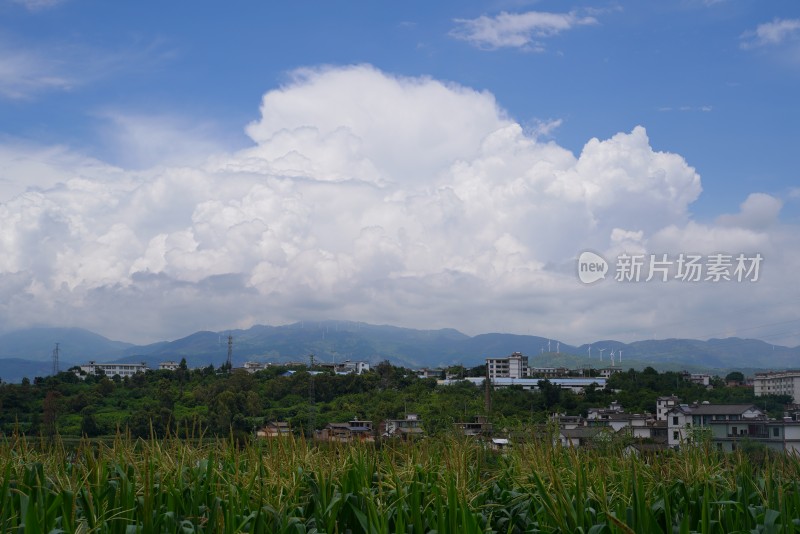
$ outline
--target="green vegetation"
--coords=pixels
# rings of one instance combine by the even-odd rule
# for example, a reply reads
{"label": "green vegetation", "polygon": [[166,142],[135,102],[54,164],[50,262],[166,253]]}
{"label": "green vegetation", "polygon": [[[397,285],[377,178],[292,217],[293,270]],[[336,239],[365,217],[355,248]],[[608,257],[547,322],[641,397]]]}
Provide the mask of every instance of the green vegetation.
{"label": "green vegetation", "polygon": [[[516,430],[511,451],[493,452],[480,442],[454,437],[452,424],[484,411],[484,391],[466,382],[440,388],[434,380],[420,380],[409,371],[383,363],[365,375],[310,374],[305,369],[284,377],[284,367],[254,373],[205,370],[150,371],[130,378],[88,377],[84,381],[70,373],[0,386],[0,512],[0,531],[133,533],[168,532],[587,532],[800,532],[800,458],[775,454],[754,443],[728,455],[710,449],[702,439],[698,447],[641,457],[624,449],[625,440],[611,440],[580,451],[554,446],[553,428],[543,424],[551,412],[574,414],[618,400],[630,411],[654,411],[656,397],[673,393],[688,401],[755,402],[751,388],[727,387],[719,379],[711,391],[684,380],[681,374],[631,370],[613,375],[606,389],[590,387],[581,396],[542,381],[536,393],[514,387],[493,391],[491,417],[496,429]],[[420,413],[428,437],[414,443],[383,441],[373,444],[312,444],[302,435],[329,422],[361,418],[377,421],[401,416],[406,412]],[[253,430],[268,420],[290,421],[296,436],[267,440],[252,440]],[[759,406],[779,411],[786,397],[757,398]]]}
{"label": "green vegetation", "polygon": [[800,460],[786,455],[766,455],[756,466],[745,453],[723,455],[705,448],[644,458],[611,451],[565,449],[529,438],[504,454],[488,451],[479,442],[452,438],[427,439],[416,443],[386,442],[376,445],[317,446],[292,438],[266,440],[239,447],[229,440],[190,444],[187,439],[139,440],[120,435],[106,445],[84,441],[70,451],[57,440],[53,446],[14,436],[0,442],[0,528],[3,532],[194,533],[351,532],[355,533],[436,532],[667,533],[800,532]]}
{"label": "green vegetation", "polygon": [[[219,372],[210,367],[197,370],[151,371],[128,378],[110,377],[86,377],[85,381],[68,372],[15,384],[0,384],[0,432],[7,435],[17,432],[32,436],[112,436],[119,430],[135,437],[165,436],[168,432],[182,438],[202,431],[209,435],[228,436],[232,433],[237,440],[248,439],[256,428],[269,421],[288,421],[297,434],[309,435],[312,425],[319,429],[329,423],[361,418],[375,421],[402,417],[407,411],[420,414],[427,435],[449,434],[454,422],[469,420],[475,415],[485,413],[483,389],[464,382],[442,387],[433,379],[419,379],[410,371],[384,362],[365,375],[310,374],[302,368],[290,376],[282,376],[287,369],[275,366],[251,375],[243,371]],[[617,399],[629,413],[655,412],[657,396],[675,394],[685,402],[697,401],[755,403],[779,417],[789,397],[754,397],[752,388],[728,387],[719,379],[711,390],[685,380],[680,373],[659,373],[649,367],[643,371],[630,371],[613,374],[606,389],[591,387],[579,395],[542,381],[540,391],[528,391],[515,387],[493,391],[490,417],[496,429],[523,430],[547,421],[548,415],[556,412],[584,416],[589,407],[603,407]],[[468,377],[481,369],[462,370]]]}

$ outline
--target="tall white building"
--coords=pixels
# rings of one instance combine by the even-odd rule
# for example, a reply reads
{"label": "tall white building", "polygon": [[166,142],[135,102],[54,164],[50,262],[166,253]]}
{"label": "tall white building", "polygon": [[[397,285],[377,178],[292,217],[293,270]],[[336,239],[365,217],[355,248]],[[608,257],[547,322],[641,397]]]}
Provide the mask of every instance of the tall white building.
{"label": "tall white building", "polygon": [[76,372],[77,376],[94,375],[103,375],[110,377],[117,375],[121,377],[132,376],[137,373],[146,372],[148,368],[144,362],[138,364],[134,363],[97,363],[91,360],[89,364],[81,365],[80,372]]}
{"label": "tall white building", "polygon": [[515,352],[511,355],[503,358],[486,358],[486,362],[489,379],[504,378],[525,378],[529,376],[528,357],[523,355],[519,352]]}
{"label": "tall white building", "polygon": [[800,370],[787,370],[785,371],[779,371],[763,373],[756,373],[754,379],[754,392],[755,396],[762,396],[774,394],[783,394],[792,396],[792,402],[796,403],[800,401]]}
{"label": "tall white building", "polygon": [[667,421],[667,412],[674,407],[678,406],[680,404],[678,396],[671,395],[673,396],[666,396],[658,397],[657,401],[657,405],[656,420],[661,421]]}

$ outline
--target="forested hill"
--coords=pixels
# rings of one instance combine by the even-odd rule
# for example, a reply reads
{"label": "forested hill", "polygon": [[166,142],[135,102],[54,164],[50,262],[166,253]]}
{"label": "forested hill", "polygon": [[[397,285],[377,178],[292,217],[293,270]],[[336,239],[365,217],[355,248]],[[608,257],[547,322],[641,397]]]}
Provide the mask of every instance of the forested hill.
{"label": "forested hill", "polygon": [[228,335],[232,337],[233,365],[240,366],[247,361],[278,362],[307,360],[310,353],[320,361],[365,360],[375,363],[385,360],[410,368],[443,366],[455,364],[477,365],[489,356],[504,356],[517,351],[529,356],[531,366],[563,365],[573,367],[601,367],[609,365],[612,350],[619,366],[640,368],[650,365],[660,369],[716,370],[720,375],[732,369],[759,369],[796,367],[800,357],[800,347],[783,347],[752,339],[728,338],[703,341],[683,339],[649,340],[626,343],[610,340],[599,341],[576,347],[560,341],[539,336],[493,333],[469,336],[452,329],[421,330],[343,321],[303,322],[282,326],[255,326],[249,329],[217,332],[200,331],[180,339],[139,346],[113,341],[88,331],[74,328],[41,328],[11,332],[0,336],[0,380],[18,382],[24,376],[45,376],[52,371],[51,359],[55,343],[59,343],[61,369],[90,360],[144,362],[156,367],[160,361],[186,359],[190,367],[221,365],[227,359]]}

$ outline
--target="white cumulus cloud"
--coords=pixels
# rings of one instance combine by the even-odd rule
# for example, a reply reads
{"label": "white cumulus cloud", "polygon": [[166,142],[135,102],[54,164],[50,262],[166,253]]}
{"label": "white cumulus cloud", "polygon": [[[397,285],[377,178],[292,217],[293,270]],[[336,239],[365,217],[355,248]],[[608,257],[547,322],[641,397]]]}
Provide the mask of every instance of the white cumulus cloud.
{"label": "white cumulus cloud", "polygon": [[775,46],[791,40],[797,40],[800,36],[800,19],[784,19],[776,18],[771,22],[759,24],[754,30],[749,30],[743,33],[741,37],[741,46],[746,49],[767,46]]}
{"label": "white cumulus cloud", "polygon": [[[58,147],[0,146],[0,322],[6,329],[33,323],[72,324],[124,339],[145,340],[173,337],[202,328],[224,328],[316,318],[341,318],[419,327],[452,326],[472,333],[493,330],[540,333],[576,342],[597,338],[636,337],[697,307],[708,317],[709,303],[698,303],[703,295],[714,297],[721,311],[718,327],[741,319],[734,311],[752,302],[752,288],[718,295],[716,287],[668,285],[617,286],[610,280],[587,289],[574,276],[574,260],[584,248],[610,255],[621,251],[652,252],[763,252],[775,265],[794,261],[797,238],[778,221],[780,203],[765,195],[752,195],[738,213],[705,225],[692,220],[690,206],[701,193],[700,175],[680,155],[654,149],[643,126],[603,139],[589,139],[578,155],[529,133],[500,107],[493,95],[433,79],[397,77],[364,65],[299,70],[285,85],[264,94],[260,117],[246,127],[253,145],[228,153],[204,144],[193,155],[170,121],[118,120],[120,146],[129,141],[146,164],[115,167]],[[146,126],[157,130],[151,139],[177,139],[178,155],[166,153],[157,144],[139,140]],[[757,286],[766,293],[789,279],[777,268]],[[781,309],[764,304],[765,318]]]}

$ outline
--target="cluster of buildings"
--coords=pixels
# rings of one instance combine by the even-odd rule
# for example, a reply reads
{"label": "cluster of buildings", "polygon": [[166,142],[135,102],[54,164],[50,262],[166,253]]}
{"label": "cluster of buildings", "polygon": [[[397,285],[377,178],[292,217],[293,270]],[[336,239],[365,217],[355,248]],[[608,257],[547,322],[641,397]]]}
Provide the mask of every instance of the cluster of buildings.
{"label": "cluster of buildings", "polygon": [[[117,375],[123,378],[132,376],[137,373],[142,373],[150,370],[146,362],[136,363],[99,363],[91,360],[88,364],[81,365],[74,373],[80,377],[85,377],[89,375],[102,375],[110,377]],[[346,360],[338,364],[324,363],[317,365],[324,369],[328,369],[339,375],[352,374],[361,374],[370,371],[370,364],[365,361],[354,361]],[[266,369],[274,364],[266,362],[257,362],[247,361],[240,369],[252,374]],[[175,371],[179,369],[180,363],[173,361],[159,362],[158,370]],[[297,366],[304,366],[306,363],[298,362]],[[281,363],[282,366],[291,364]]]}
{"label": "cluster of buildings", "polygon": [[[383,421],[376,427],[372,421],[358,419],[345,422],[334,422],[326,424],[321,430],[315,430],[314,439],[320,441],[341,443],[360,442],[374,442],[377,438],[411,440],[425,436],[421,419],[417,414],[409,413],[402,419],[390,419]],[[274,438],[287,437],[291,435],[291,428],[287,422],[271,422],[261,429],[257,430],[256,435],[261,438]]]}
{"label": "cluster of buildings", "polygon": [[[585,417],[555,414],[552,419],[558,429],[556,440],[564,446],[590,446],[620,434],[632,438],[638,447],[653,450],[681,447],[698,439],[709,440],[720,450],[734,451],[744,443],[759,443],[770,449],[800,453],[800,410],[786,412],[782,419],[769,419],[764,411],[754,404],[739,404],[681,403],[676,396],[658,398],[655,414],[629,414],[617,402],[606,408],[591,408]],[[486,358],[487,377],[447,377],[442,369],[422,369],[416,372],[420,378],[436,377],[439,384],[445,385],[464,380],[480,386],[487,380],[492,387],[520,386],[525,389],[537,389],[540,379],[546,379],[553,385],[580,393],[589,386],[604,388],[609,376],[620,368],[608,368],[589,373],[596,376],[575,376],[586,372],[557,368],[530,367],[527,355],[516,352],[505,358]],[[375,426],[372,421],[355,420],[344,423],[330,423],[315,433],[315,439],[334,442],[373,441],[377,438],[415,439],[424,435],[422,422],[417,414],[408,414],[402,419],[389,419]],[[754,393],[756,397],[773,394],[789,395],[794,403],[800,399],[800,369],[756,374],[753,380]],[[128,377],[148,370],[146,363],[100,363],[91,361],[74,370],[78,376],[97,375]],[[508,439],[494,436],[492,425],[485,416],[477,416],[472,421],[454,423],[456,432],[484,440],[496,448],[508,446]],[[338,374],[361,374],[370,370],[369,362],[346,360],[340,363],[319,365]],[[292,433],[288,423],[275,422],[265,426],[256,434],[264,438],[287,436]],[[685,373],[687,380],[710,388],[710,375]],[[252,373],[265,369],[269,363],[248,362],[241,368]],[[172,360],[158,364],[161,370],[177,370],[180,365]]]}
{"label": "cluster of buildings", "polygon": [[500,388],[512,386],[517,386],[527,390],[537,390],[541,379],[546,379],[553,385],[579,393],[583,392],[585,388],[593,385],[599,389],[605,388],[608,377],[613,373],[620,371],[619,367],[596,370],[583,369],[579,370],[571,370],[559,367],[530,367],[528,363],[528,357],[519,352],[515,352],[509,356],[501,358],[486,358],[486,366],[487,372],[485,377],[467,377],[463,378],[449,377],[436,381],[440,385],[450,385],[460,381],[466,381],[478,386],[482,385],[487,379],[492,388]]}
{"label": "cluster of buildings", "polygon": [[594,446],[600,441],[612,439],[615,434],[633,438],[636,443],[633,448],[656,450],[676,449],[695,442],[708,440],[720,450],[731,452],[745,444],[757,443],[771,450],[800,453],[800,411],[788,412],[780,419],[769,419],[764,411],[754,404],[712,404],[707,402],[690,404],[682,403],[674,396],[658,397],[656,414],[627,414],[622,407],[615,403],[607,408],[594,408],[589,410],[586,418],[561,416],[553,417],[559,428],[558,441],[565,446]]}

